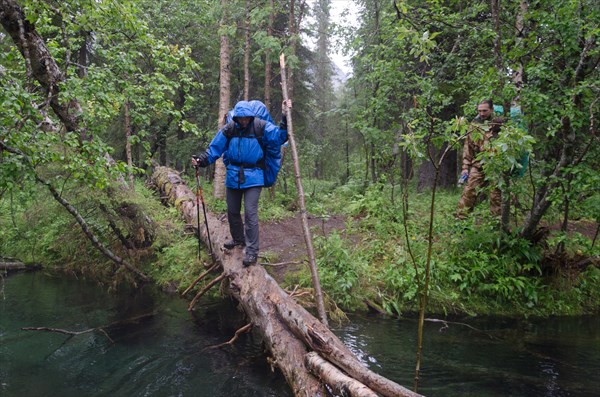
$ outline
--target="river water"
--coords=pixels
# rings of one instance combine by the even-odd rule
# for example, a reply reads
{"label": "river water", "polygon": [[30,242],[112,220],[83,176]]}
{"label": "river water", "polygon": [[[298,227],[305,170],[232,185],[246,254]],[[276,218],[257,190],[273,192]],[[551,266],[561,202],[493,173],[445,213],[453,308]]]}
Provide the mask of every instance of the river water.
{"label": "river water", "polygon": [[[263,355],[259,338],[253,333],[242,336],[233,347],[211,349],[207,347],[227,341],[245,322],[232,301],[202,301],[191,314],[184,300],[162,293],[151,287],[136,291],[108,292],[108,288],[82,281],[49,276],[42,273],[28,273],[0,279],[0,397],[57,396],[124,396],[223,396],[292,396],[291,392],[277,371],[272,372]],[[420,392],[428,396],[600,396],[600,317],[591,317],[520,320],[485,318],[460,320],[463,324],[427,322],[425,333]],[[366,316],[351,316],[351,323],[335,330],[342,340],[373,370],[412,389],[415,362],[416,321]],[[103,326],[107,334],[97,331],[72,336],[54,332],[20,330],[24,327],[44,327],[72,331],[83,331]]]}

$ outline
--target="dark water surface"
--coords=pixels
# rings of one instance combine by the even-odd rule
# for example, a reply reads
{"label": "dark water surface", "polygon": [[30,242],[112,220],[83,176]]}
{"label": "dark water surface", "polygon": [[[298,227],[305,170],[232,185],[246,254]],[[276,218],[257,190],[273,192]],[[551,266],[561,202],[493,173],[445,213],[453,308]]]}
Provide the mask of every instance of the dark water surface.
{"label": "dark water surface", "polygon": [[[114,294],[94,284],[34,273],[11,276],[0,280],[0,397],[57,396],[223,396],[292,396],[291,392],[277,372],[272,373],[262,354],[260,340],[253,334],[242,336],[232,348],[202,350],[206,347],[227,341],[245,322],[230,301],[208,302],[202,301],[193,314],[187,312],[187,302],[149,288],[136,292],[120,291]],[[523,321],[487,318],[462,320],[478,330],[462,325],[427,322],[420,392],[428,396],[600,396],[600,318],[596,316]],[[416,321],[353,315],[351,324],[335,330],[344,342],[373,370],[410,388],[413,382],[416,338]],[[103,326],[114,343],[102,332],[90,332],[75,336],[39,331],[22,331],[21,327],[47,327],[77,332]]]}

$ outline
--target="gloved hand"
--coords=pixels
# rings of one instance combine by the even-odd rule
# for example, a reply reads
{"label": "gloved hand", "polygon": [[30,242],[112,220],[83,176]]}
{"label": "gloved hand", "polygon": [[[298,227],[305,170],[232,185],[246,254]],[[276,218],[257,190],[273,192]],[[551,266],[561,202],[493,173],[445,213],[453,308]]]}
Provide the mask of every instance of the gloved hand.
{"label": "gloved hand", "polygon": [[287,118],[285,112],[283,115],[282,113],[282,118],[280,124],[279,123],[279,128],[282,130],[287,130]]}
{"label": "gloved hand", "polygon": [[204,152],[199,155],[193,155],[192,158],[192,163],[194,167],[207,167],[209,164],[208,153]]}
{"label": "gloved hand", "polygon": [[279,125],[279,128],[283,130],[287,130],[287,110],[292,108],[292,102],[291,100],[285,101],[285,99],[282,103],[282,119]]}
{"label": "gloved hand", "polygon": [[465,171],[462,171],[461,175],[458,181],[458,184],[459,186],[462,185],[467,182],[469,175],[468,171],[467,170],[463,170]]}

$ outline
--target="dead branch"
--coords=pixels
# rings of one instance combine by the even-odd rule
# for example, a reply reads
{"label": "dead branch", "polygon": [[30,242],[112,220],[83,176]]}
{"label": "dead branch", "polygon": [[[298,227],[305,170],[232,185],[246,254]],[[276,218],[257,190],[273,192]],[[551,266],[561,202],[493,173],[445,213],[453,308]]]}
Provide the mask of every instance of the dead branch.
{"label": "dead branch", "polygon": [[198,300],[213,286],[222,280],[226,277],[225,273],[223,273],[214,279],[209,283],[193,298],[188,307],[188,311],[191,311]]}
{"label": "dead branch", "polygon": [[113,345],[114,341],[102,327],[98,327],[85,330],[81,331],[71,331],[63,329],[46,327],[24,327],[20,330],[35,331],[44,331],[64,334],[72,336],[76,336],[96,331],[100,332],[106,336]]}
{"label": "dead branch", "polygon": [[277,312],[282,320],[297,337],[304,341],[304,343],[323,357],[340,368],[350,376],[380,394],[387,397],[416,397],[420,395],[372,371],[364,366],[354,355],[325,325],[318,321],[299,305],[287,304],[286,306],[276,305]]}
{"label": "dead branch", "polygon": [[425,321],[439,323],[443,324],[442,328],[438,331],[442,332],[446,331],[449,327],[448,324],[451,324],[463,326],[471,329],[475,331],[486,335],[491,339],[497,339],[497,338],[486,332],[482,330],[476,328],[468,324],[464,323],[448,321],[440,319],[432,319],[428,318],[423,321]]}
{"label": "dead branch", "polygon": [[237,340],[242,333],[244,333],[248,332],[252,329],[253,325],[253,323],[249,323],[237,330],[232,338],[227,342],[217,345],[207,347],[202,351],[210,349],[215,349],[223,347],[227,345],[233,345]]}
{"label": "dead branch", "polygon": [[199,282],[219,266],[218,264],[214,264],[207,270],[195,279],[192,283],[181,295],[182,297],[184,296]]}
{"label": "dead branch", "polygon": [[292,114],[290,103],[290,98],[288,94],[285,56],[282,52],[280,56],[280,65],[282,92],[285,102],[289,105],[285,106],[287,121],[288,135],[288,139],[293,160],[297,192],[300,208],[301,217],[304,235],[310,267],[313,287],[315,291],[315,297],[319,318],[323,324],[328,325],[327,317],[318,272],[312,239],[312,235],[308,223],[304,191],[301,178],[300,166],[293,129]]}
{"label": "dead branch", "polygon": [[288,262],[270,263],[261,263],[261,265],[266,266],[276,267],[283,266],[299,264],[302,264],[306,262],[304,261],[286,261]]}
{"label": "dead branch", "polygon": [[145,318],[155,316],[156,312],[152,312],[143,314],[136,316],[123,320],[116,321],[99,327],[90,328],[85,330],[79,331],[72,331],[64,329],[48,327],[22,327],[21,330],[32,331],[44,331],[58,333],[67,335],[72,336],[76,336],[88,333],[95,332],[99,332],[105,335],[113,345],[115,342],[104,329],[108,328],[123,324],[132,323]]}
{"label": "dead branch", "polygon": [[50,182],[42,178],[36,171],[31,158],[20,150],[6,145],[0,141],[0,150],[6,151],[13,154],[20,156],[31,171],[35,179],[42,185],[46,187],[57,202],[67,210],[80,226],[84,234],[96,249],[119,266],[122,266],[128,270],[142,282],[147,282],[151,280],[149,276],[146,275],[134,266],[116,254],[105,245],[100,240],[93,231],[90,226],[77,209],[67,200],[60,193]]}

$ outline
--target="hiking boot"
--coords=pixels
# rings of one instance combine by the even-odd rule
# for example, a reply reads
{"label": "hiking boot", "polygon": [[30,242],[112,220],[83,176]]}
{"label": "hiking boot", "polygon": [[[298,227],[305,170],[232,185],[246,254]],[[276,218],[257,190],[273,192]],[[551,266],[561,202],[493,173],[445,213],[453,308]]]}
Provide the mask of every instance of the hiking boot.
{"label": "hiking boot", "polygon": [[226,249],[231,249],[237,247],[245,247],[245,242],[243,241],[229,240],[223,244],[223,247]]}
{"label": "hiking boot", "polygon": [[247,253],[244,258],[243,261],[243,266],[246,267],[256,264],[258,257],[257,259],[257,255]]}

